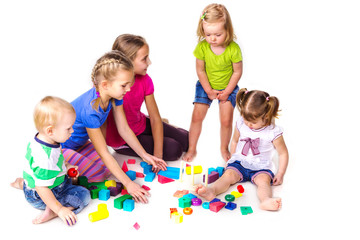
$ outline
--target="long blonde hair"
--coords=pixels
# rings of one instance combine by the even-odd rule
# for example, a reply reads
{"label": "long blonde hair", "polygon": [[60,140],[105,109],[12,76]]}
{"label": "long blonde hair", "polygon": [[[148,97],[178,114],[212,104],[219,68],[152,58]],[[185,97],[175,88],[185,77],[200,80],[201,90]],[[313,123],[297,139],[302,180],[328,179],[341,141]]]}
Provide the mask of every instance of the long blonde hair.
{"label": "long blonde hair", "polygon": [[203,27],[203,22],[211,23],[224,22],[224,26],[226,33],[225,46],[228,46],[232,41],[236,39],[230,15],[225,6],[221,4],[214,4],[216,3],[206,6],[202,13],[202,15],[200,19],[199,19],[197,31],[198,40],[199,42],[205,39],[205,35]]}
{"label": "long blonde hair", "polygon": [[[113,81],[113,78],[116,74],[119,69],[126,71],[133,71],[133,65],[130,59],[123,53],[120,51],[114,50],[105,54],[100,58],[97,61],[92,71],[91,77],[92,81],[97,93],[99,92],[100,79],[104,79],[108,81]],[[92,105],[93,109],[98,110],[100,103],[100,95],[96,99],[92,101]]]}
{"label": "long blonde hair", "polygon": [[143,47],[143,46],[147,44],[146,40],[142,37],[137,35],[129,34],[122,34],[117,37],[113,44],[112,49],[113,50],[118,50],[124,53],[129,59],[133,61],[134,60],[139,49]]}

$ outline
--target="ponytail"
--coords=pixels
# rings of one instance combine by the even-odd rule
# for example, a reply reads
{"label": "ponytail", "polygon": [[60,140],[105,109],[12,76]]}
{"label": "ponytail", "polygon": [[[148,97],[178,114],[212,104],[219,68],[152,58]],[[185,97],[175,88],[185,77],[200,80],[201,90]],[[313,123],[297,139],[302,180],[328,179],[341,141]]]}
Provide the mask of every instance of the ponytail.
{"label": "ponytail", "polygon": [[279,101],[277,97],[273,96],[269,96],[265,98],[267,103],[266,111],[263,118],[266,125],[271,125],[273,121],[273,119],[278,117],[279,105]]}

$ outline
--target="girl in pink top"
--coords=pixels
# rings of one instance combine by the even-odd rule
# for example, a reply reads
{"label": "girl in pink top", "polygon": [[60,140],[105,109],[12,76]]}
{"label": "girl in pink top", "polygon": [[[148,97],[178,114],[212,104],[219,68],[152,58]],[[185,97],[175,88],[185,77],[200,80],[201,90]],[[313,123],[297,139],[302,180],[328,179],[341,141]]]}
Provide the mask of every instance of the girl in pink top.
{"label": "girl in pink top", "polygon": [[[127,55],[134,65],[135,81],[129,92],[123,97],[123,105],[125,114],[129,125],[137,137],[142,146],[148,153],[168,161],[178,160],[184,152],[188,151],[188,131],[175,127],[163,122],[158,109],[154,96],[154,86],[152,80],[147,74],[147,69],[151,62],[149,58],[149,47],[143,37],[129,34],[124,34],[117,37],[113,45],[113,50],[117,50],[121,51]],[[113,115],[110,111],[107,121],[107,127],[106,140],[108,145],[112,147],[118,153],[133,156],[138,156],[126,143],[118,133]],[[149,116],[147,116],[140,111],[144,100]]]}

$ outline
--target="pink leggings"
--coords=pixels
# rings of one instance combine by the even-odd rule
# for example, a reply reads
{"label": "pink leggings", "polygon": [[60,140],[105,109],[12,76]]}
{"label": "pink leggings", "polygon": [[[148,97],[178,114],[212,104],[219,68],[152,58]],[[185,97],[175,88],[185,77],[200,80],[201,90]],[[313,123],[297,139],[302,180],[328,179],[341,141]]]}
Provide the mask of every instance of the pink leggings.
{"label": "pink leggings", "polygon": [[89,182],[101,182],[105,180],[110,176],[110,172],[105,165],[96,151],[92,143],[89,140],[85,145],[80,148],[76,150],[68,149],[63,149],[63,154],[66,162],[72,165],[78,166],[78,169],[80,176],[86,176]]}

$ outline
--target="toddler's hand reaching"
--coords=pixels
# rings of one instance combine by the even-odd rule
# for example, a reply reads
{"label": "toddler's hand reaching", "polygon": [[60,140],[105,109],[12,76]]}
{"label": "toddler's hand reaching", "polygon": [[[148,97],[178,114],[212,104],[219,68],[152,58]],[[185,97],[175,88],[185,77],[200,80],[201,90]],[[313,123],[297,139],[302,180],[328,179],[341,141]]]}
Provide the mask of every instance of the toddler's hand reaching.
{"label": "toddler's hand reaching", "polygon": [[75,224],[77,221],[77,217],[75,213],[70,210],[70,209],[66,207],[62,207],[59,211],[58,213],[57,213],[61,220],[69,226],[75,225]]}

